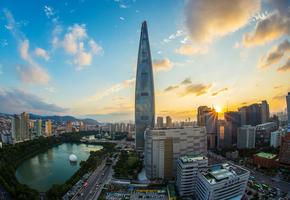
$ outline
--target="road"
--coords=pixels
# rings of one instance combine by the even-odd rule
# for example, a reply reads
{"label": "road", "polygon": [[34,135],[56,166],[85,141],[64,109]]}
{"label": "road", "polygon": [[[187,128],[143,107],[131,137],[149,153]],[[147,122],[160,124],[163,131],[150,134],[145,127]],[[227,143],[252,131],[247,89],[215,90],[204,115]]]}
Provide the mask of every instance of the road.
{"label": "road", "polygon": [[88,185],[86,189],[85,187],[83,187],[76,193],[72,199],[72,200],[76,200],[79,199],[85,195],[87,191],[87,188],[92,187],[94,185],[95,185],[98,180],[99,176],[103,173],[102,172],[106,165],[105,166],[106,162],[105,159],[104,159],[100,166],[97,167],[97,168],[91,175],[88,179],[87,181]]}

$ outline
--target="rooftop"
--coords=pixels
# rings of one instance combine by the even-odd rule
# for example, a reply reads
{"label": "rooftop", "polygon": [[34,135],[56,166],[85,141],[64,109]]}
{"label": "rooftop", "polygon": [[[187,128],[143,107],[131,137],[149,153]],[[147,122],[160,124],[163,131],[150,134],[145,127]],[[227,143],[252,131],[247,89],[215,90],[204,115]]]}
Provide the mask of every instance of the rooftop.
{"label": "rooftop", "polygon": [[191,163],[195,161],[202,160],[208,159],[206,158],[208,157],[193,155],[187,155],[180,157],[180,161],[181,159],[182,163]]}
{"label": "rooftop", "polygon": [[246,173],[250,173],[248,171],[239,166],[228,163],[223,163],[225,164],[219,164],[211,166],[209,170],[206,172],[202,173],[203,175],[210,184],[214,184],[223,180],[233,178]]}
{"label": "rooftop", "polygon": [[256,156],[264,158],[271,159],[275,158],[277,155],[275,154],[268,153],[264,152],[260,152],[254,155],[256,155]]}

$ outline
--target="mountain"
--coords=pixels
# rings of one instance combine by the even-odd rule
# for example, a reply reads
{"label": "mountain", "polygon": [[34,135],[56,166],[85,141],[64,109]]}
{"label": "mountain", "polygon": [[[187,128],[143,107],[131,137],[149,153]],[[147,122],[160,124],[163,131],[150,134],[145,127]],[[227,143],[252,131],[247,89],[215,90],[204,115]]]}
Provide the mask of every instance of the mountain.
{"label": "mountain", "polygon": [[[29,118],[32,119],[36,120],[37,119],[48,120],[48,119],[59,122],[76,121],[82,121],[86,124],[91,125],[97,125],[101,124],[96,120],[88,118],[83,119],[79,119],[72,116],[59,116],[55,115],[51,116],[46,116],[38,115],[31,113],[29,113]],[[0,113],[0,117],[4,117],[7,118],[13,116],[12,114]]]}

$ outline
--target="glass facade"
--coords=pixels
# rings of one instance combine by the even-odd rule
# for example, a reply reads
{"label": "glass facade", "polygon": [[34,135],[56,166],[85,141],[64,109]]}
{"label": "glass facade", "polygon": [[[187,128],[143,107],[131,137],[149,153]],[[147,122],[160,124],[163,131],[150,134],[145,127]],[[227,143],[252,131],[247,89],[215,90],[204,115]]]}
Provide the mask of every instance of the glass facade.
{"label": "glass facade", "polygon": [[136,149],[142,151],[144,148],[144,132],[146,128],[154,127],[155,117],[155,104],[154,85],[152,65],[148,33],[146,21],[145,20],[142,24],[140,39],[138,56],[137,67],[136,81],[135,96],[135,113],[136,135]]}

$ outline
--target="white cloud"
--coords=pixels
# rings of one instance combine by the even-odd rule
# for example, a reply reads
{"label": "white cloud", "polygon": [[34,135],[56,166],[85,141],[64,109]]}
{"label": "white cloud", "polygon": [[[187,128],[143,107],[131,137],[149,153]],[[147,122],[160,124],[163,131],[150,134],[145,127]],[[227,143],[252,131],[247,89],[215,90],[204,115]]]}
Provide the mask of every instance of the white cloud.
{"label": "white cloud", "polygon": [[87,31],[86,25],[82,24],[81,25],[77,24],[73,24],[75,25],[69,27],[62,40],[59,36],[60,35],[62,31],[62,27],[56,28],[54,29],[53,34],[53,38],[52,43],[55,48],[63,48],[66,53],[73,56],[73,60],[72,64],[75,64],[77,70],[81,70],[86,66],[92,65],[91,64],[93,60],[93,55],[97,55],[102,54],[103,50],[104,49],[91,38],[88,36]]}
{"label": "white cloud", "polygon": [[53,8],[49,6],[45,5],[44,8],[45,15],[49,18],[50,18],[55,15],[55,12]]}
{"label": "white cloud", "polygon": [[29,52],[29,41],[27,40],[25,40],[20,43],[20,49],[19,47],[20,54],[22,59],[27,62],[28,65],[22,65],[17,67],[17,69],[20,75],[22,81],[26,83],[32,83],[45,84],[49,82],[50,78],[50,77],[46,70],[40,65],[36,62],[34,60],[31,56]]}
{"label": "white cloud", "polygon": [[172,69],[173,65],[171,61],[167,58],[163,58],[165,59],[158,60],[154,60],[153,63],[153,67],[156,72],[161,71],[167,71]]}
{"label": "white cloud", "polygon": [[92,96],[87,98],[86,101],[87,102],[98,101],[104,98],[105,97],[117,92],[118,92],[129,87],[131,87],[133,86],[135,82],[135,78],[131,78],[133,79],[124,80],[123,82],[115,84],[108,88],[103,91],[99,92],[96,94]]}
{"label": "white cloud", "polygon": [[206,54],[208,51],[208,47],[204,46],[195,46],[190,44],[187,44],[183,45],[175,50],[176,53],[183,55],[190,55],[201,54],[199,55]]}
{"label": "white cloud", "polygon": [[207,0],[188,0],[185,7],[186,24],[189,32],[189,35],[193,41],[198,42],[210,42],[216,38],[221,37],[236,31],[247,24],[253,15],[260,11],[261,4],[261,0],[221,0],[217,1]]}
{"label": "white cloud", "polygon": [[168,43],[177,38],[184,35],[185,34],[183,30],[177,30],[176,33],[174,33],[168,36],[167,38],[163,39],[163,42]]}
{"label": "white cloud", "polygon": [[10,27],[10,31],[18,43],[19,47],[19,51],[21,58],[27,63],[24,65],[19,65],[17,66],[17,70],[19,73],[21,80],[26,83],[46,84],[50,81],[50,77],[47,71],[38,63],[34,60],[29,51],[29,41],[22,32],[17,29],[16,22],[13,16],[10,11],[4,9],[4,13],[6,18],[8,22],[8,26]]}
{"label": "white cloud", "polygon": [[126,19],[123,17],[119,17],[120,20],[124,21]]}
{"label": "white cloud", "polygon": [[50,58],[50,57],[46,50],[43,49],[38,47],[39,48],[35,48],[34,52],[36,56],[38,56],[46,60],[49,60]]}

